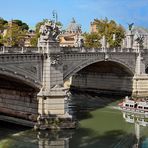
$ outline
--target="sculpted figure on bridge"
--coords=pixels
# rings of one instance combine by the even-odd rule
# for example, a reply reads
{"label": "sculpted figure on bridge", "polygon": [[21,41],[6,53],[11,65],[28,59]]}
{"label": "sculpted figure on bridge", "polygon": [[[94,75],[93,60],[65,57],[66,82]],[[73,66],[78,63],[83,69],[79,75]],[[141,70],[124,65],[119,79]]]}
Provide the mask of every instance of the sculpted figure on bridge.
{"label": "sculpted figure on bridge", "polygon": [[56,40],[58,36],[60,33],[59,27],[52,21],[47,21],[49,22],[46,22],[42,25],[41,26],[39,31],[40,35],[40,39],[43,40]]}
{"label": "sculpted figure on bridge", "polygon": [[128,29],[131,31],[133,27],[134,23],[130,23],[132,24],[128,24]]}
{"label": "sculpted figure on bridge", "polygon": [[58,38],[58,36],[60,33],[59,25],[58,27],[55,23],[56,22],[51,21],[47,21],[49,22],[46,22],[42,25],[41,26],[39,31],[40,35],[38,42],[38,46],[40,47],[48,45],[46,44],[52,42],[57,42]]}
{"label": "sculpted figure on bridge", "polygon": [[137,36],[138,37],[134,40],[140,45],[138,46],[143,47],[144,40],[144,36],[141,35]]}
{"label": "sculpted figure on bridge", "polygon": [[76,47],[83,47],[84,43],[84,41],[82,37],[83,36],[77,35],[79,36],[75,36],[74,39],[75,40],[74,45]]}

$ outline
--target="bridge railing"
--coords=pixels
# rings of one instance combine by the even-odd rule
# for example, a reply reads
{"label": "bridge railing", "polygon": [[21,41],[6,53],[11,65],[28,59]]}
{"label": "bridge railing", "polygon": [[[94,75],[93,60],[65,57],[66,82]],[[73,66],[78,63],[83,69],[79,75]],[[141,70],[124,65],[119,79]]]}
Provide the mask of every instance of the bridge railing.
{"label": "bridge railing", "polygon": [[10,54],[15,53],[13,54],[18,53],[16,54],[21,53],[19,54],[23,53],[21,54],[26,53],[39,53],[39,51],[37,47],[0,47],[0,54]]}
{"label": "bridge railing", "polygon": [[[124,52],[125,53],[138,53],[139,51],[139,50],[132,48],[78,48],[64,47],[60,47],[60,51],[64,52],[65,53],[100,53],[98,52],[103,53],[101,52],[106,53],[104,52],[112,53],[116,52],[120,53]],[[28,53],[44,53],[47,49],[43,49],[36,47],[0,47],[0,54],[13,54],[17,53],[15,54],[21,53],[19,54],[23,53],[21,54]],[[148,53],[148,49],[142,49],[141,52]],[[51,49],[54,54],[54,51],[56,51],[56,48],[53,48]],[[49,51],[50,49],[50,48],[48,49]],[[59,48],[58,49],[59,51]]]}
{"label": "bridge railing", "polygon": [[125,48],[71,48],[65,47],[67,48],[63,47],[62,50],[64,53],[90,53],[105,52],[125,52],[123,53],[127,52],[131,52],[136,53],[139,51],[137,49]]}

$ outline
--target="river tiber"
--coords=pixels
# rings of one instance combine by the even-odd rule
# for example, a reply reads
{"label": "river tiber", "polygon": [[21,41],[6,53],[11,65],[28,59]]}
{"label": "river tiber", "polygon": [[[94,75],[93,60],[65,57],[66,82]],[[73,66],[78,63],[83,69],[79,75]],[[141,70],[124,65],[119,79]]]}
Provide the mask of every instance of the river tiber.
{"label": "river tiber", "polygon": [[[3,22],[0,27],[0,132],[0,148],[95,148],[147,148],[148,146],[148,48],[148,31],[142,27],[136,27],[136,23],[127,23],[126,29],[112,20],[104,19],[95,19],[90,24],[90,33],[83,32],[81,25],[77,23],[76,19],[72,18],[67,28],[62,30],[61,22],[59,22],[57,13],[54,9],[52,19],[46,19],[36,25],[36,30],[29,31],[24,29],[27,26],[19,20],[12,20],[8,22],[0,18]],[[20,35],[12,35],[20,31],[21,36],[17,38]],[[22,28],[19,28],[20,23]]]}

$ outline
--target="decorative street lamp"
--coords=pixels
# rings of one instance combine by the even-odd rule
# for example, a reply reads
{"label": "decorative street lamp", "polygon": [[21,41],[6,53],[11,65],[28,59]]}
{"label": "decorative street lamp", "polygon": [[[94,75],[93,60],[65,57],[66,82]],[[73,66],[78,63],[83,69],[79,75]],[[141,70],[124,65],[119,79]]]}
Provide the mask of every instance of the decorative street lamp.
{"label": "decorative street lamp", "polygon": [[56,11],[57,10],[53,10],[52,12],[53,16],[53,18],[55,21],[56,24],[58,20],[58,15]]}

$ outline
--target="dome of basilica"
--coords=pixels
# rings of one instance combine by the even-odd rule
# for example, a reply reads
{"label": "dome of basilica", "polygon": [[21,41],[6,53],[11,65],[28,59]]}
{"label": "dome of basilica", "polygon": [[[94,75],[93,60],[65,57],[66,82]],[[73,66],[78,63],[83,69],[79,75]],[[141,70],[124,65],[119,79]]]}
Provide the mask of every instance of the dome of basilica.
{"label": "dome of basilica", "polygon": [[73,33],[81,33],[81,26],[77,24],[74,18],[73,18],[66,30],[66,32]]}

